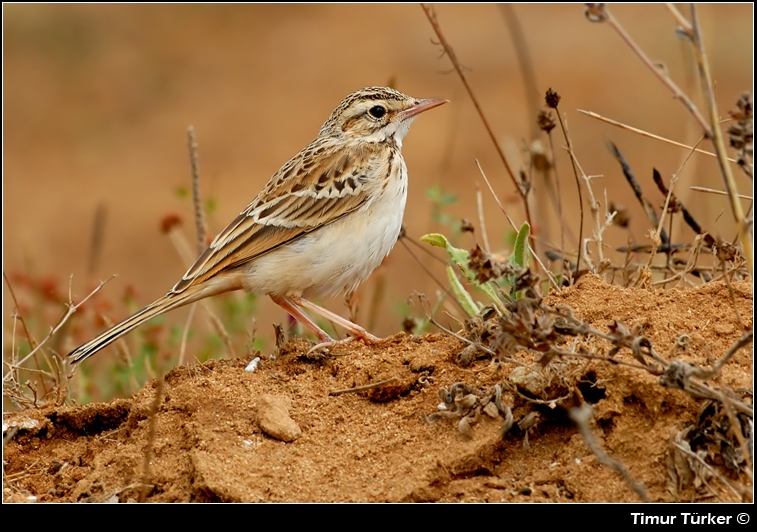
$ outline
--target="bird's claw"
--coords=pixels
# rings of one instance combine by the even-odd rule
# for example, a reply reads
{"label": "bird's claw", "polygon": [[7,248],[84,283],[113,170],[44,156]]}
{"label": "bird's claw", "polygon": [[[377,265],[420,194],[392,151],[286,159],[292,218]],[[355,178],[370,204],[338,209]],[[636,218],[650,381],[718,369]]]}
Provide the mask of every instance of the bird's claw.
{"label": "bird's claw", "polygon": [[339,340],[330,339],[326,341],[323,341],[313,346],[306,354],[306,356],[320,349],[327,349],[337,345],[347,344],[356,340],[360,340],[366,344],[373,345],[381,344],[387,340],[385,339],[379,338],[367,332],[365,335],[357,336],[352,336]]}

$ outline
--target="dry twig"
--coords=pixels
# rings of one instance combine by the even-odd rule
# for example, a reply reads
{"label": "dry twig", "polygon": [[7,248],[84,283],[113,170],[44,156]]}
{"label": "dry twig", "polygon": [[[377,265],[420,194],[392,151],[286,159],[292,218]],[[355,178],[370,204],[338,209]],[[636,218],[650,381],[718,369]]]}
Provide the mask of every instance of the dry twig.
{"label": "dry twig", "polygon": [[589,422],[593,414],[593,409],[588,405],[584,404],[581,408],[574,408],[570,410],[570,417],[577,425],[582,438],[591,451],[602,464],[618,472],[629,486],[640,498],[643,502],[650,502],[643,484],[637,482],[622,463],[606,454],[597,443],[589,425]]}
{"label": "dry twig", "polygon": [[[507,173],[516,189],[521,197],[527,220],[530,226],[534,227],[531,216],[529,203],[527,198],[528,193],[519,182],[511,168],[497,139],[474,93],[452,48],[446,39],[437,18],[435,10],[430,4],[421,4],[422,7],[443,48],[445,53],[452,63],[466,90],[490,138]],[[533,233],[530,236],[530,244],[532,249],[536,249]]]}

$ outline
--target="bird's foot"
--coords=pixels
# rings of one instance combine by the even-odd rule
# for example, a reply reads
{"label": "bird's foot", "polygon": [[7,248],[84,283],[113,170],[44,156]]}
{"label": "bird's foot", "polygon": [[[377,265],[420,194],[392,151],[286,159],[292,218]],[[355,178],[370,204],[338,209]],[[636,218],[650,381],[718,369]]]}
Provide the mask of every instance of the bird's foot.
{"label": "bird's foot", "polygon": [[368,345],[379,345],[389,340],[380,338],[364,331],[364,334],[360,334],[355,336],[350,336],[340,340],[335,340],[330,338],[326,341],[319,337],[322,341],[311,348],[307,353],[308,355],[315,351],[322,349],[328,349],[338,345],[343,345],[354,341],[359,340]]}

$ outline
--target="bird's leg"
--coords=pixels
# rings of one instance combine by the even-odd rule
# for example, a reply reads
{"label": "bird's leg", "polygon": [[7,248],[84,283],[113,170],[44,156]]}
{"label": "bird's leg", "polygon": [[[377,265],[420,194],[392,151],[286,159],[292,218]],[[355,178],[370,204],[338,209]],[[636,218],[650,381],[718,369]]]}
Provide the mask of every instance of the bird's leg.
{"label": "bird's leg", "polygon": [[373,335],[360,326],[306,299],[299,297],[291,298],[292,303],[296,306],[300,306],[313,311],[336,324],[340,325],[350,333],[351,337],[341,341],[329,340],[316,345],[312,350],[333,345],[340,343],[345,343],[355,339],[359,339],[365,343],[370,344],[378,344],[386,341]]}
{"label": "bird's leg", "polygon": [[269,294],[272,300],[315,334],[323,344],[333,344],[335,341],[303,312],[292,299],[285,297],[279,297]]}

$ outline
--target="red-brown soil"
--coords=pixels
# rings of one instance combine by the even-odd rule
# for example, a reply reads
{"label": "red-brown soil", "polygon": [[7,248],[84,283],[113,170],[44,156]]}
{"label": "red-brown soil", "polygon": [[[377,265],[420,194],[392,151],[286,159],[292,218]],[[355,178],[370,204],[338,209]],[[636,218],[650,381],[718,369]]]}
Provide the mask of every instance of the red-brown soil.
{"label": "red-brown soil", "polygon": [[[399,334],[383,346],[367,347],[357,343],[334,348],[333,356],[305,356],[311,344],[297,339],[287,344],[274,360],[262,360],[256,372],[244,372],[248,359],[223,360],[172,370],[161,388],[153,380],[131,399],[69,407],[35,409],[4,416],[4,423],[23,427],[5,447],[5,500],[71,501],[140,500],[144,483],[147,501],[462,501],[627,502],[640,500],[618,473],[599,463],[565,413],[572,401],[537,406],[508,388],[515,365],[483,359],[464,369],[454,361],[465,344],[448,335],[430,334],[419,337]],[[561,371],[594,407],[591,429],[601,448],[644,486],[651,501],[740,501],[740,497],[718,479],[706,475],[708,484],[677,487],[676,477],[671,475],[672,441],[685,425],[696,424],[706,402],[680,390],[666,388],[644,370],[597,361],[562,360]],[[752,325],[752,285],[743,281],[733,285],[736,307],[745,323],[738,322],[727,287],[722,281],[695,288],[662,290],[624,289],[607,285],[599,277],[587,276],[574,287],[546,298],[547,305],[568,304],[579,318],[605,332],[615,319],[640,328],[661,356],[707,368]],[[481,414],[465,435],[458,430],[459,418],[424,422],[424,417],[438,411],[439,389],[456,383],[485,391],[500,383],[506,388],[501,401],[512,408],[516,424],[532,411],[540,413],[535,427],[499,437],[504,420]],[[753,389],[751,346],[737,353],[710,386]],[[751,487],[747,474],[733,475],[716,455],[707,457],[724,480],[748,497]],[[332,395],[336,391],[394,378],[382,388]],[[262,427],[270,416],[284,421],[284,432]],[[535,356],[520,352],[515,360],[532,365]],[[677,346],[676,340],[684,334],[691,338],[685,350]],[[618,360],[634,363],[627,349],[616,356]],[[156,415],[151,414],[156,396],[160,398]]]}

